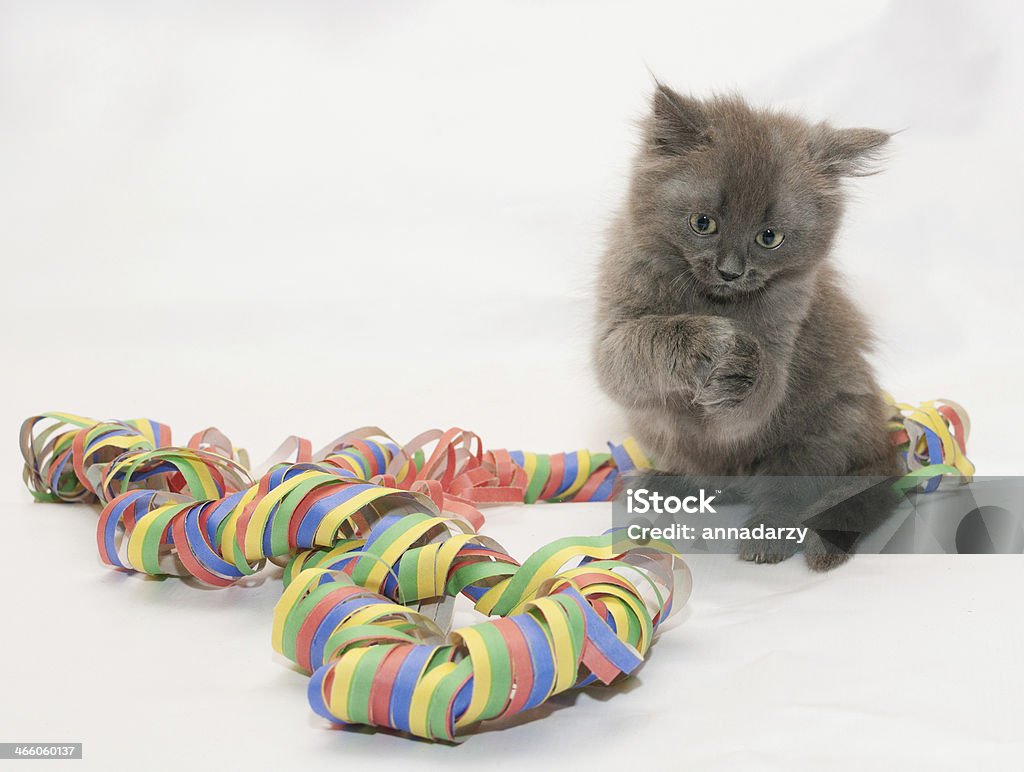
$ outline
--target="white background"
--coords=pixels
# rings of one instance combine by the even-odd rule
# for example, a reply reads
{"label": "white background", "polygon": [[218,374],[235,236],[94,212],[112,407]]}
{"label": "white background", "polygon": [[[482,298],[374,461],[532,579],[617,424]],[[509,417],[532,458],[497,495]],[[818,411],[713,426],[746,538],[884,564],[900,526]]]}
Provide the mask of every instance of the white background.
{"label": "white background", "polygon": [[[93,508],[32,504],[17,478],[16,428],[23,416],[62,409],[99,418],[149,416],[175,426],[177,439],[214,423],[260,458],[289,433],[324,441],[352,427],[377,423],[402,439],[434,425],[471,427],[491,446],[556,451],[621,439],[626,431],[615,409],[594,387],[588,364],[589,297],[603,229],[621,196],[653,74],[698,95],[722,89],[837,123],[897,129],[886,173],[860,182],[836,255],[877,328],[879,378],[898,397],[913,401],[948,395],[966,404],[974,420],[971,454],[984,474],[1021,473],[1022,358],[1020,336],[1022,12],[1012,3],[333,3],[54,3],[0,1],[0,229],[2,357],[2,605],[0,741],[84,741],[87,766],[99,769],[270,768],[556,765],[573,768],[657,763],[706,767],[1019,766],[1024,713],[1020,558],[861,558],[828,576],[811,575],[800,560],[766,568],[723,559],[694,559],[695,595],[680,625],[662,636],[637,679],[563,698],[499,731],[489,727],[455,748],[372,732],[330,731],[306,706],[306,679],[272,656],[268,633],[279,581],[216,592],[111,573],[95,557]],[[520,557],[558,535],[600,533],[609,523],[605,504],[494,509],[487,531]]]}

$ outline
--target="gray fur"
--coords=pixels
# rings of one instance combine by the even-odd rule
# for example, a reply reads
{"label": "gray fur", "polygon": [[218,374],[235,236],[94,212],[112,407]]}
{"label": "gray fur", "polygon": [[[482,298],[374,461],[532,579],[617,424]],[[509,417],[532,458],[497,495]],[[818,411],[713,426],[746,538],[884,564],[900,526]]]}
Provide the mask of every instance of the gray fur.
{"label": "gray fur", "polygon": [[[663,470],[684,475],[892,475],[898,471],[886,427],[887,413],[871,368],[864,357],[872,339],[864,317],[842,290],[829,254],[844,210],[843,177],[866,174],[889,134],[869,129],[838,130],[824,123],[812,124],[791,115],[752,108],[737,97],[717,97],[703,102],[658,85],[635,163],[626,203],[614,223],[600,272],[594,361],[602,388],[626,409],[634,434]],[[804,549],[811,568],[826,570],[846,559],[827,544],[811,543]],[[689,222],[694,213],[712,214],[719,226],[715,235],[697,235]],[[771,251],[755,243],[755,236],[769,226],[785,234],[781,245]],[[751,544],[742,556],[763,562],[788,556]],[[779,521],[779,512],[763,512],[757,519]]]}

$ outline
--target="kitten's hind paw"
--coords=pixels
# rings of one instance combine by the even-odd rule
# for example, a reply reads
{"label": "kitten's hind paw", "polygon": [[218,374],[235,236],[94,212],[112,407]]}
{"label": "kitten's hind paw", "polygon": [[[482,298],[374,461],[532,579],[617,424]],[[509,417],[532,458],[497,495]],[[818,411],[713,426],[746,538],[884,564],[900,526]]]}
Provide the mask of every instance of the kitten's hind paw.
{"label": "kitten's hind paw", "polygon": [[804,549],[805,557],[808,567],[813,571],[823,573],[831,570],[847,562],[851,556],[849,552],[816,534],[809,534]]}
{"label": "kitten's hind paw", "polygon": [[[739,558],[746,561],[764,564],[778,563],[791,557],[797,550],[797,546],[792,540],[759,538],[761,539],[746,539],[739,542]],[[765,529],[778,527],[778,524],[768,520],[752,519],[743,525],[752,530],[759,525],[763,525]]]}
{"label": "kitten's hind paw", "polygon": [[822,573],[829,571],[849,561],[850,555],[845,553],[807,554],[806,561],[811,570]]}

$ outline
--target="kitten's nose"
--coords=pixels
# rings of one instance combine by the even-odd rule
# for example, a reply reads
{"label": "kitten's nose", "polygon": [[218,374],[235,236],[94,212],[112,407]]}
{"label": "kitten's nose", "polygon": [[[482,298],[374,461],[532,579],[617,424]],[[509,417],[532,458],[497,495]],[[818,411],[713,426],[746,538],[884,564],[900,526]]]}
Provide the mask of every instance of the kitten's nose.
{"label": "kitten's nose", "polygon": [[722,278],[726,281],[732,281],[742,276],[742,272],[735,272],[731,270],[723,268],[718,268],[718,272]]}

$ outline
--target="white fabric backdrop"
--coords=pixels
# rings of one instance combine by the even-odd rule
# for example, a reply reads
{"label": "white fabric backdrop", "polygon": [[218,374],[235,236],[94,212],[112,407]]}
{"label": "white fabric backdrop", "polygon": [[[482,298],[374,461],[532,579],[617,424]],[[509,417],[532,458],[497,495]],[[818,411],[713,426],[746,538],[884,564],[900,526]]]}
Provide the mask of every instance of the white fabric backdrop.
{"label": "white fabric backdrop", "polygon": [[[811,575],[799,560],[768,568],[709,558],[693,561],[696,591],[682,624],[664,635],[636,680],[556,700],[548,716],[472,737],[457,749],[371,733],[329,731],[307,709],[304,678],[271,657],[268,629],[279,582],[215,592],[112,574],[95,559],[93,509],[34,505],[17,480],[15,429],[22,417],[47,409],[164,420],[183,436],[214,423],[259,458],[290,433],[323,441],[348,428],[375,422],[404,439],[429,426],[461,425],[479,432],[490,446],[549,450],[594,447],[626,433],[615,409],[594,387],[587,358],[591,283],[604,225],[621,196],[651,75],[698,94],[727,89],[843,124],[899,129],[885,174],[859,182],[837,255],[877,326],[882,382],[902,399],[950,396],[967,405],[975,422],[971,453],[984,474],[1019,474],[1022,356],[1019,336],[1022,89],[1021,10],[1013,5],[861,1],[846,3],[324,3],[0,3],[0,236],[3,381],[4,559],[0,564],[6,632],[0,666],[0,741],[84,741],[87,766],[157,768],[440,764],[591,767],[644,762],[726,768],[891,765],[1018,767],[1024,683],[1017,645],[1024,628],[1018,589],[1024,566],[1019,558],[862,558],[828,576]],[[611,517],[605,505],[495,509],[488,532],[521,556],[556,536],[602,531]]]}

